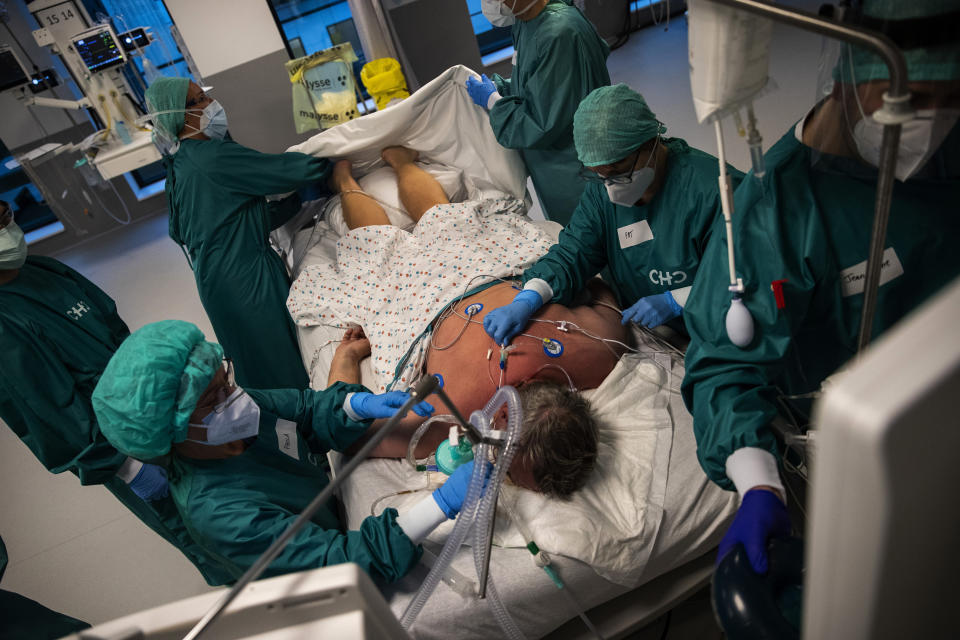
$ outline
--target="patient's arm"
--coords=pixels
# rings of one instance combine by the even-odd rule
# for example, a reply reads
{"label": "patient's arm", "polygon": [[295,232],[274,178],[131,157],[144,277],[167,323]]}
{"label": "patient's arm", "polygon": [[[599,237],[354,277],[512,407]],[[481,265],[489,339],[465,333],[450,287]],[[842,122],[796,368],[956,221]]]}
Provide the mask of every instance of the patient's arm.
{"label": "patient's arm", "polygon": [[369,341],[360,327],[352,327],[346,331],[340,344],[337,348],[333,357],[328,378],[328,388],[337,382],[342,382],[354,384],[361,384],[360,362],[371,354],[371,349]]}

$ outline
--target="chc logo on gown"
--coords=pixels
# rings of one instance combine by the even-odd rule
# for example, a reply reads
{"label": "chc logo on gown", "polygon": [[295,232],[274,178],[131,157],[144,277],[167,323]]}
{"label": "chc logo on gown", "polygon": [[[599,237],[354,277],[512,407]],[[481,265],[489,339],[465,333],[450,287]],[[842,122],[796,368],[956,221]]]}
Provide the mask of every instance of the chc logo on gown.
{"label": "chc logo on gown", "polygon": [[71,318],[78,321],[88,312],[90,311],[90,307],[86,303],[82,301],[78,301],[73,307],[67,310],[66,315]]}

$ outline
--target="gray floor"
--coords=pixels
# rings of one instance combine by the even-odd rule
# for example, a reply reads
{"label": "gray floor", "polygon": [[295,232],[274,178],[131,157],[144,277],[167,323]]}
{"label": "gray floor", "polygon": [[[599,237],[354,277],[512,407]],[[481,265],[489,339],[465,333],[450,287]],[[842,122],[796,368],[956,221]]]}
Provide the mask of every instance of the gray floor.
{"label": "gray floor", "polygon": [[[11,562],[3,581],[4,588],[22,593],[56,609],[94,623],[205,591],[206,585],[183,557],[140,523],[100,487],[81,487],[71,474],[49,475],[8,429],[0,429],[0,534],[7,545]],[[212,340],[213,334],[199,301],[191,273],[179,249],[166,236],[166,218],[160,217],[136,224],[57,256],[89,277],[117,301],[120,313],[133,329],[153,320],[179,318],[197,323]],[[693,146],[715,154],[716,146],[712,128],[697,125],[690,96],[685,19],[673,18],[666,32],[661,25],[634,34],[626,45],[611,54],[609,65],[614,82],[625,82],[645,95],[651,107],[668,126],[669,134],[685,138]],[[775,33],[771,72],[780,89],[758,100],[756,107],[766,147],[776,141],[814,101],[821,39],[780,27]],[[668,639],[717,637],[706,598],[702,593],[672,613]],[[746,146],[734,138],[733,127],[726,125],[730,162],[743,169],[749,168]],[[660,619],[636,635],[635,639],[659,638],[666,620]]]}

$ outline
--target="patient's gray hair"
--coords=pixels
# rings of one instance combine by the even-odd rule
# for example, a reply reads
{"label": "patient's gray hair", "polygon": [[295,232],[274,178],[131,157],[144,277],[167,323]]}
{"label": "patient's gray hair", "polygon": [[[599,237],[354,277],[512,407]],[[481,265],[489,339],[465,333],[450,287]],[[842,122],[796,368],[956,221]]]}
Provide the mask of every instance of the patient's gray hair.
{"label": "patient's gray hair", "polygon": [[519,391],[523,412],[523,429],[517,455],[529,465],[540,491],[553,497],[566,498],[584,486],[595,464],[598,446],[598,419],[586,399],[579,393],[553,381],[533,381],[520,387]]}

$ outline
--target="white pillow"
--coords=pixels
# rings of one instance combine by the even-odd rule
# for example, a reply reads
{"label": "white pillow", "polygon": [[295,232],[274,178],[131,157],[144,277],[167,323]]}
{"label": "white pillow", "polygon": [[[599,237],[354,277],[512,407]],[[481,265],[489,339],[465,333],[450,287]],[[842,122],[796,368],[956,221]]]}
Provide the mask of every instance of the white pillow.
{"label": "white pillow", "polygon": [[[357,179],[362,190],[378,200],[393,225],[409,231],[417,224],[407,213],[400,200],[396,172],[391,168],[384,165]],[[416,162],[416,164],[430,174],[438,181],[451,203],[466,200],[467,188],[464,184],[463,173],[460,169],[443,165]],[[336,196],[336,202],[331,204],[326,218],[335,232],[340,236],[345,235],[350,230],[344,220],[339,196]]]}

